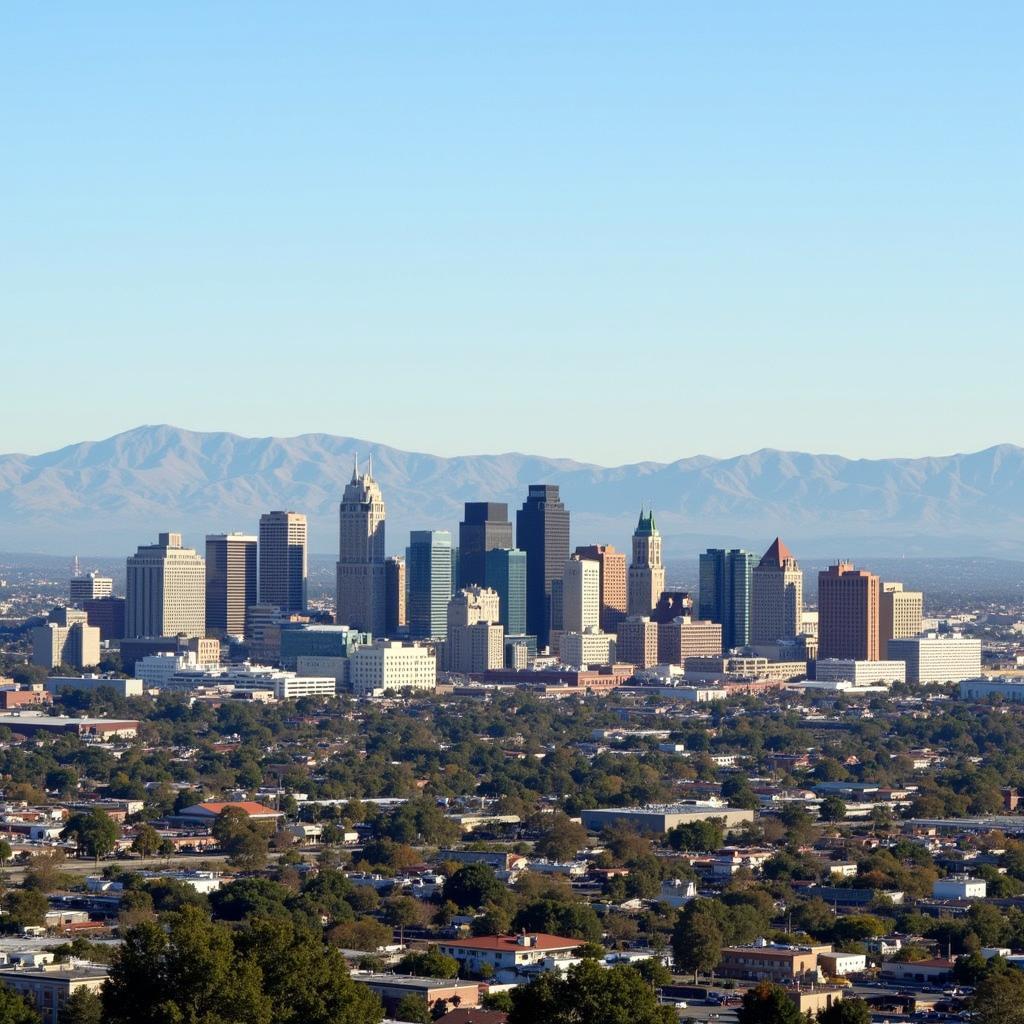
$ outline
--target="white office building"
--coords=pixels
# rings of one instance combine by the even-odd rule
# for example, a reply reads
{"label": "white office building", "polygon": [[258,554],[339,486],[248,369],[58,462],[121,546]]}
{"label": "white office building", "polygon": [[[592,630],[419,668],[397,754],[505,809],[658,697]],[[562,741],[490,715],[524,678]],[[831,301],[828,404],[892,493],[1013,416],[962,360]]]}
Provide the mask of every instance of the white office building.
{"label": "white office building", "polygon": [[350,658],[350,679],[353,693],[359,696],[379,696],[390,690],[433,690],[436,686],[437,670],[435,656],[429,648],[414,644],[406,645],[399,641],[379,641],[370,646],[363,647],[354,652]]}
{"label": "white office building", "polygon": [[827,658],[816,660],[816,681],[825,682],[843,680],[851,682],[856,686],[889,685],[893,682],[906,682],[906,664],[901,660],[891,660],[881,661]]}
{"label": "white office building", "polygon": [[907,682],[915,683],[931,683],[960,682],[981,675],[981,640],[953,634],[947,635],[930,633],[915,637],[892,639],[887,643],[890,656],[905,661]]}
{"label": "white office building", "polygon": [[143,681],[137,678],[125,678],[96,674],[87,674],[80,677],[74,676],[51,676],[44,683],[45,691],[55,695],[64,689],[84,691],[93,691],[102,688],[110,688],[119,696],[124,698],[142,696],[145,687]]}

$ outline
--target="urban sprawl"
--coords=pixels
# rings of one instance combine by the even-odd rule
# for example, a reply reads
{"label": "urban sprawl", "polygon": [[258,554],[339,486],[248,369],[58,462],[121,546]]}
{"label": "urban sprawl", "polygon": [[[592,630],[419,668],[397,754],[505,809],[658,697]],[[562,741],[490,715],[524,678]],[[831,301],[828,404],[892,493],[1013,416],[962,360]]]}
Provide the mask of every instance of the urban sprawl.
{"label": "urban sprawl", "polygon": [[38,580],[0,580],[0,1024],[377,1024],[385,1020],[458,1024],[657,1024],[685,1019],[767,1024],[1024,1020],[1024,624],[1020,607],[929,607],[922,592],[841,559],[819,572],[812,602],[798,560],[778,536],[763,553],[712,548],[700,555],[696,592],[668,585],[655,509],[641,509],[628,554],[602,542],[570,546],[570,513],[554,484],[531,485],[512,522],[506,503],[468,502],[458,531],[413,530],[403,557],[386,553],[386,501],[370,467],[355,466],[341,500],[334,600],[310,600],[306,515],[288,510],[262,514],[257,533],[208,534],[202,554],[175,532],[156,533],[127,558],[124,577],[74,569],[56,606]]}

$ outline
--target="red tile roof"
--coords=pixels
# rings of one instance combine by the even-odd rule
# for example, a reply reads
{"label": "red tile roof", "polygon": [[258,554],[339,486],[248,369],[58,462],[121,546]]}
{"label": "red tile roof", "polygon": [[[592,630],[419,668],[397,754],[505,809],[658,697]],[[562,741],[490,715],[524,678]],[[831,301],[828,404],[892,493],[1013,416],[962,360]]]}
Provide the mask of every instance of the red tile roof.
{"label": "red tile roof", "polygon": [[227,802],[203,802],[185,809],[182,813],[194,812],[199,809],[214,815],[218,815],[227,808],[239,809],[249,816],[268,816],[279,815],[280,813],[269,807],[254,801],[231,801]]}
{"label": "red tile roof", "polygon": [[460,940],[447,940],[441,944],[446,946],[470,950],[482,950],[498,952],[506,952],[516,950],[558,950],[569,949],[584,945],[584,941],[543,933],[528,933],[528,937],[534,941],[528,946],[520,944],[521,935],[485,936]]}

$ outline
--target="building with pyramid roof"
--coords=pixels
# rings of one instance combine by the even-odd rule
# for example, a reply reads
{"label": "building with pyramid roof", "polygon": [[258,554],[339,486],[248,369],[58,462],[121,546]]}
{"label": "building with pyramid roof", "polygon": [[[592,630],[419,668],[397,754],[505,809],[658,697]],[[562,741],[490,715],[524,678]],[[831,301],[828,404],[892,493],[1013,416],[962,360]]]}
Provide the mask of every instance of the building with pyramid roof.
{"label": "building with pyramid roof", "polygon": [[751,643],[772,643],[797,636],[801,631],[801,619],[803,608],[803,574],[793,554],[780,538],[776,537],[752,572],[751,621]]}

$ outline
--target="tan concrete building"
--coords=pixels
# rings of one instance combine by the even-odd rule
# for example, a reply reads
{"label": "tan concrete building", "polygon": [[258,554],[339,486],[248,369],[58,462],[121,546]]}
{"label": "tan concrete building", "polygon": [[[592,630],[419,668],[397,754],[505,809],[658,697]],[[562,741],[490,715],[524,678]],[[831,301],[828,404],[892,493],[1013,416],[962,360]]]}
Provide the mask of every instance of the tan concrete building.
{"label": "tan concrete building", "polygon": [[172,532],[160,533],[156,544],[141,546],[127,560],[126,609],[125,637],[172,637],[182,633],[188,637],[205,637],[205,561],[194,549],[182,547],[181,534]]}
{"label": "tan concrete building", "polygon": [[679,616],[670,622],[658,624],[658,663],[683,665],[687,658],[720,656],[722,652],[722,625],[706,620],[694,620],[688,616]]}
{"label": "tan concrete building", "polygon": [[888,658],[888,640],[901,639],[915,637],[923,631],[923,593],[904,590],[901,582],[882,582],[879,603],[879,637],[880,655],[882,659]]}
{"label": "tan concrete building", "polygon": [[770,643],[794,637],[802,631],[803,591],[803,574],[796,560],[778,536],[752,571],[751,624],[751,643]]}
{"label": "tan concrete building", "polygon": [[33,647],[32,664],[49,669],[64,665],[80,669],[97,665],[100,660],[100,629],[89,625],[87,613],[74,608],[58,607],[51,612],[46,623],[33,629],[31,634]]}
{"label": "tan concrete building", "polygon": [[722,958],[716,973],[724,977],[756,981],[768,981],[780,984],[816,980],[818,975],[818,957],[820,953],[831,952],[831,945],[811,946],[787,946],[770,944],[762,940],[752,945],[725,947],[722,951]]}
{"label": "tan concrete building", "polygon": [[579,668],[592,665],[607,665],[613,663],[617,657],[616,635],[591,628],[582,632],[565,632],[560,637],[560,660],[565,665]]}
{"label": "tan concrete building", "polygon": [[866,571],[855,569],[851,563],[840,562],[819,573],[818,597],[819,617],[818,657],[863,660],[878,660],[880,656],[879,633],[880,581],[878,576]]}
{"label": "tan concrete building", "polygon": [[658,663],[658,624],[646,616],[629,616],[619,624],[618,631],[617,656],[621,661],[630,663],[639,668],[647,668]]}
{"label": "tan concrete building", "polygon": [[627,569],[625,553],[619,551],[612,545],[577,546],[574,553],[584,559],[598,562],[600,569],[600,628],[605,632],[615,632],[619,624],[627,615]]}
{"label": "tan concrete building", "polygon": [[373,696],[382,694],[389,690],[433,690],[436,686],[436,657],[429,648],[415,644],[404,644],[399,641],[377,641],[373,645],[358,649],[350,656],[350,677],[353,693],[360,696]]}
{"label": "tan concrete building", "polygon": [[71,995],[83,988],[98,995],[109,974],[108,969],[102,965],[75,962],[71,963],[45,963],[37,966],[13,965],[0,969],[0,982],[26,999],[40,1016],[43,1024],[58,1024],[63,1008]]}
{"label": "tan concrete building", "polygon": [[561,593],[562,607],[560,630],[581,633],[588,629],[599,629],[600,619],[600,563],[574,555],[567,562],[563,573]]}
{"label": "tan concrete building", "polygon": [[642,509],[632,540],[632,561],[629,569],[628,586],[628,615],[649,616],[658,603],[665,588],[665,572],[662,560],[662,540],[656,527],[652,509],[645,516]]}
{"label": "tan concrete building", "polygon": [[359,473],[358,460],[354,460],[352,479],[345,488],[339,510],[339,557],[336,568],[336,622],[379,636],[387,634],[387,586],[385,562],[385,507],[379,485],[372,476],[372,460],[363,475]]}
{"label": "tan concrete building", "polygon": [[459,591],[448,603],[447,616],[447,640],[445,646],[445,660],[448,671],[466,673],[476,673],[502,668],[504,664],[504,629],[500,622],[500,597],[496,591],[475,584]]}
{"label": "tan concrete building", "polygon": [[74,576],[69,580],[69,604],[73,607],[82,607],[84,602],[112,596],[113,582],[111,578],[102,576],[95,572],[91,572],[86,575]]}

